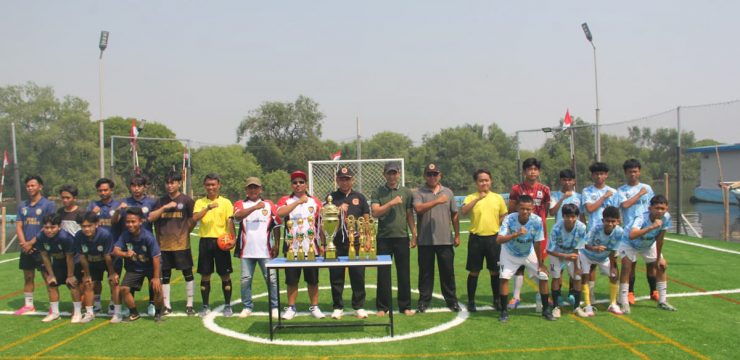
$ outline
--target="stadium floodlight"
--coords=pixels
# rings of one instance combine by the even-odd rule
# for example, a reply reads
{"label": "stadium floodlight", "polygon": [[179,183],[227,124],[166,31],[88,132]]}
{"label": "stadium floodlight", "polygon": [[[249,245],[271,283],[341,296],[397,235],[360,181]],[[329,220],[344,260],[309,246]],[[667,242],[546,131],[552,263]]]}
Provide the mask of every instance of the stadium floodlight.
{"label": "stadium floodlight", "polygon": [[599,115],[600,111],[599,106],[598,83],[597,72],[597,65],[596,48],[593,42],[593,36],[586,22],[584,22],[581,26],[586,37],[593,49],[594,69],[595,91],[596,106],[595,111],[595,124],[594,135],[595,157],[596,162],[601,160],[600,137]]}
{"label": "stadium floodlight", "polygon": [[98,47],[99,46],[100,51],[99,60],[99,158],[99,165],[100,177],[103,178],[105,174],[104,165],[104,134],[103,111],[103,64],[102,59],[104,50],[107,48],[109,36],[109,31],[101,31]]}

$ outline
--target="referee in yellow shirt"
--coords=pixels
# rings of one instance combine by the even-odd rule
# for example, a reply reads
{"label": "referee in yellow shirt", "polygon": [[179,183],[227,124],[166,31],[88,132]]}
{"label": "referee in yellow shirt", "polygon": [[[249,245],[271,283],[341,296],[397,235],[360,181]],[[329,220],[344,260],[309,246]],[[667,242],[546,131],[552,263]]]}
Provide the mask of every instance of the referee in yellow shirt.
{"label": "referee in yellow shirt", "polygon": [[501,248],[496,242],[496,238],[503,219],[508,212],[508,208],[502,196],[490,191],[492,180],[491,173],[484,168],[474,171],[473,178],[477,186],[477,191],[465,197],[461,211],[463,215],[469,215],[471,224],[469,236],[466,269],[470,272],[467,279],[468,301],[468,311],[473,312],[477,311],[476,307],[475,298],[479,273],[482,269],[484,260],[491,276],[491,285],[493,296],[493,307],[498,310],[500,306],[498,297],[499,289],[499,270],[498,265]]}
{"label": "referee in yellow shirt", "polygon": [[209,312],[210,277],[214,270],[214,263],[217,272],[221,278],[225,304],[223,315],[227,317],[232,316],[233,312],[230,305],[232,292],[232,284],[230,276],[232,269],[230,251],[221,250],[217,245],[216,240],[228,232],[229,220],[233,215],[233,203],[219,194],[221,185],[219,175],[211,173],[204,177],[204,185],[206,192],[206,197],[198,199],[195,203],[193,213],[193,222],[200,221],[199,236],[200,236],[197,272],[201,275],[201,291],[203,307],[199,315],[204,316]]}

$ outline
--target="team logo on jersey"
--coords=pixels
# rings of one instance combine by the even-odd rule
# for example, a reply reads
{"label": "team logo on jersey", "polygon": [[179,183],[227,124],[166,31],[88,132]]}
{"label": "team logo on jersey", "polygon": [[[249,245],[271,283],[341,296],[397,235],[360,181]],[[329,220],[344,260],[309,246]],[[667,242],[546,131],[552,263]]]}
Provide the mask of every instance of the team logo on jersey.
{"label": "team logo on jersey", "polygon": [[142,245],[142,250],[146,252],[147,250],[147,246],[146,245]]}
{"label": "team logo on jersey", "polygon": [[182,210],[184,206],[184,204],[180,203],[178,203],[176,207],[178,210]]}
{"label": "team logo on jersey", "polygon": [[145,206],[146,207],[142,207],[142,212],[145,214],[149,212],[149,208]]}
{"label": "team logo on jersey", "polygon": [[131,243],[127,243],[126,246],[128,251],[134,250],[133,249],[133,244]]}
{"label": "team logo on jersey", "polygon": [[543,193],[540,189],[539,191],[538,189],[536,197],[540,198],[543,197]]}
{"label": "team logo on jersey", "polygon": [[352,200],[352,204],[356,206],[360,204],[358,203],[360,203],[358,198],[356,198]]}
{"label": "team logo on jersey", "polygon": [[598,197],[599,196],[595,194],[591,196],[591,200],[594,200],[595,201]]}
{"label": "team logo on jersey", "polygon": [[601,239],[599,239],[597,238],[594,242],[595,245],[600,245],[601,243]]}
{"label": "team logo on jersey", "polygon": [[61,244],[57,244],[57,248],[58,250],[62,250],[62,245]]}
{"label": "team logo on jersey", "polygon": [[86,244],[85,246],[84,243],[81,247],[83,253],[87,253],[88,252],[88,248]]}
{"label": "team logo on jersey", "polygon": [[49,251],[51,248],[49,244],[44,244],[44,247],[46,251]]}
{"label": "team logo on jersey", "polygon": [[36,212],[35,210],[36,215],[40,215],[42,214],[42,210],[39,208],[40,209],[36,209]]}
{"label": "team logo on jersey", "polygon": [[103,247],[102,245],[98,245],[97,248],[98,251],[101,252],[105,249]]}
{"label": "team logo on jersey", "polygon": [[307,209],[309,213],[314,213],[314,209],[315,210],[313,206],[309,206]]}
{"label": "team logo on jersey", "polygon": [[28,214],[28,209],[26,207],[22,208],[22,211],[21,211],[24,216]]}
{"label": "team logo on jersey", "polygon": [[261,211],[261,212],[263,216],[267,216],[268,214],[268,210],[263,208]]}
{"label": "team logo on jersey", "polygon": [[116,210],[111,209],[109,212],[110,216],[112,217],[114,215],[115,211]]}

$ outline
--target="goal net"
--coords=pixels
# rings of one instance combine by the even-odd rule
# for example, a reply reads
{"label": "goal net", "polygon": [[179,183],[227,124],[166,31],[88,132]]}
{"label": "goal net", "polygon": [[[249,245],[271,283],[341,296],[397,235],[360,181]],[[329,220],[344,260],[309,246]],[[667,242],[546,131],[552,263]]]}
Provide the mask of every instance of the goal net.
{"label": "goal net", "polygon": [[386,182],[383,174],[383,170],[385,163],[390,161],[397,162],[400,168],[400,185],[405,186],[405,166],[403,157],[395,159],[373,159],[351,160],[341,160],[309,161],[308,170],[309,193],[325,201],[327,195],[337,189],[335,178],[337,171],[343,167],[349,168],[355,175],[354,190],[359,192],[366,196],[369,200],[372,194],[375,190]]}

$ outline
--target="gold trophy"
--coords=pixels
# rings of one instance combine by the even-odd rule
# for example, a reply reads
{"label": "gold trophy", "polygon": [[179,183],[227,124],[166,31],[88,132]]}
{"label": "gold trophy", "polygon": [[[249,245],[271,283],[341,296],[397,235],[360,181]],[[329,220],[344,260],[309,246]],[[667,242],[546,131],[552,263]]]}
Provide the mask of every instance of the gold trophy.
{"label": "gold trophy", "polygon": [[356,222],[355,218],[352,214],[346,217],[347,225],[347,230],[349,242],[348,249],[348,260],[357,260],[357,254],[354,247],[355,235],[354,236]]}
{"label": "gold trophy", "polygon": [[357,220],[357,224],[359,235],[359,240],[358,244],[359,250],[359,260],[366,260],[366,246],[367,236],[366,232],[367,228],[367,224],[364,217],[359,217]]}
{"label": "gold trophy", "polygon": [[288,220],[286,223],[286,243],[288,246],[288,250],[286,256],[286,260],[289,261],[295,261],[294,242],[294,238],[292,230],[293,222],[292,220]]}
{"label": "gold trophy", "polygon": [[321,228],[325,238],[324,242],[325,246],[324,261],[337,261],[336,246],[332,243],[338,229],[339,223],[339,214],[340,212],[337,206],[332,203],[332,198],[330,195],[327,199],[327,203],[321,210]]}
{"label": "gold trophy", "polygon": [[376,236],[377,232],[377,220],[371,217],[368,221],[368,234],[370,242],[370,249],[368,257],[371,260],[376,260],[377,258]]}
{"label": "gold trophy", "polygon": [[296,233],[296,241],[298,249],[297,252],[297,260],[300,261],[305,261],[305,253],[303,243],[304,243],[303,220],[302,218],[297,219],[298,225]]}
{"label": "gold trophy", "polygon": [[306,232],[307,236],[307,240],[309,241],[309,248],[307,256],[307,261],[316,261],[315,248],[314,249],[315,233],[315,221],[313,216],[309,215],[307,219],[309,224],[308,223],[308,228]]}

